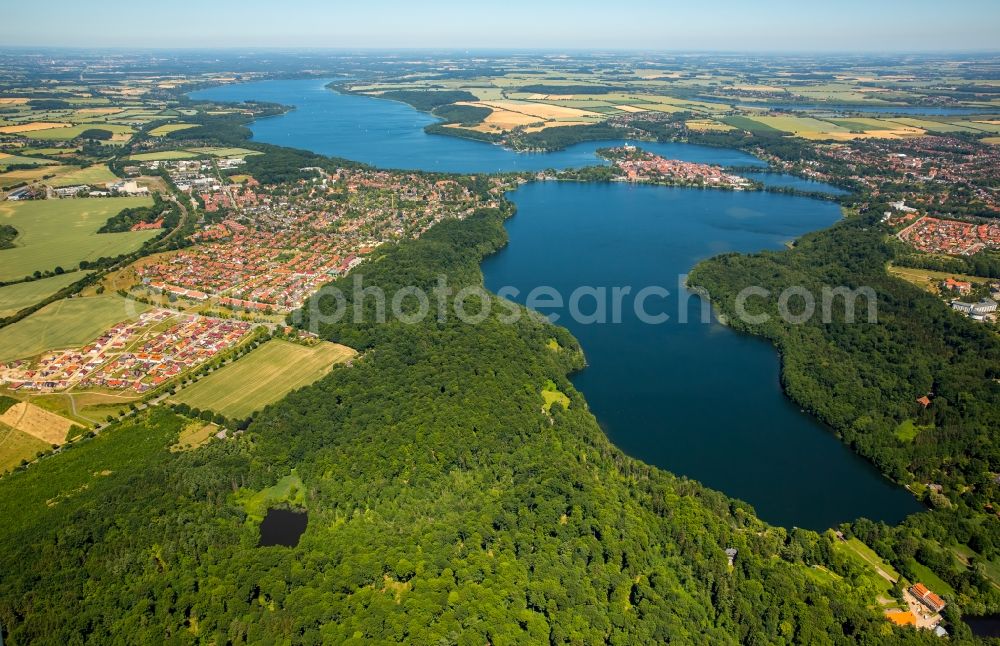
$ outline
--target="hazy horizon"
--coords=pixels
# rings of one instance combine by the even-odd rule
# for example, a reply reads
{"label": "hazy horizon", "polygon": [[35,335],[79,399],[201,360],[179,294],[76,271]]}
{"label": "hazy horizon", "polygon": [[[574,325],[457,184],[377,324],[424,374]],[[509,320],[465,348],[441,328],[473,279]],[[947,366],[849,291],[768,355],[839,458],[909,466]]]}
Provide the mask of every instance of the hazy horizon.
{"label": "hazy horizon", "polygon": [[99,6],[65,0],[51,0],[47,5],[53,20],[40,22],[37,7],[23,2],[6,7],[0,37],[4,47],[34,48],[251,49],[481,50],[775,53],[985,53],[999,50],[1000,4],[986,0],[958,0],[947,4],[929,0],[875,3],[851,0],[836,3],[777,0],[764,6],[733,0],[719,0],[709,6],[641,0],[613,8],[593,0],[581,0],[571,7],[520,0],[510,0],[501,7],[444,0],[417,4],[393,0],[382,0],[339,6],[314,0],[301,0],[276,5],[258,0],[221,0],[210,3],[180,0],[167,5],[108,0]]}

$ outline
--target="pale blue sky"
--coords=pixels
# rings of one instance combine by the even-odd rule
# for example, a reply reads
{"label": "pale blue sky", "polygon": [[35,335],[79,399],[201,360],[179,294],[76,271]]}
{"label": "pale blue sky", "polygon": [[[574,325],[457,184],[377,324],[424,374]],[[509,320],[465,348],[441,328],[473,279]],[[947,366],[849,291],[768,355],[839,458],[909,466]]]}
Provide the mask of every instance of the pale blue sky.
{"label": "pale blue sky", "polygon": [[1000,50],[1000,0],[759,0],[559,0],[355,0],[350,2],[311,0],[99,0],[45,0],[41,5],[27,0],[4,0],[0,14],[0,46],[43,45],[153,47],[215,47],[452,48],[545,48],[766,51],[785,50],[869,51]]}

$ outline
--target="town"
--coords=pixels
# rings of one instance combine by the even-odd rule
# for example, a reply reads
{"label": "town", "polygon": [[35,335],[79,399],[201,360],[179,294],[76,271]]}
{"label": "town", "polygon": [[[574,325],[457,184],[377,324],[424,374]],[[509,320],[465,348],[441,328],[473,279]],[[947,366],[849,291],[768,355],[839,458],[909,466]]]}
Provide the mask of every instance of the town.
{"label": "town", "polygon": [[753,187],[753,181],[728,172],[719,166],[667,159],[630,145],[620,147],[599,150],[597,154],[612,161],[616,169],[623,174],[617,180],[632,182],[647,182],[674,185],[708,187],[735,190],[745,190]]}

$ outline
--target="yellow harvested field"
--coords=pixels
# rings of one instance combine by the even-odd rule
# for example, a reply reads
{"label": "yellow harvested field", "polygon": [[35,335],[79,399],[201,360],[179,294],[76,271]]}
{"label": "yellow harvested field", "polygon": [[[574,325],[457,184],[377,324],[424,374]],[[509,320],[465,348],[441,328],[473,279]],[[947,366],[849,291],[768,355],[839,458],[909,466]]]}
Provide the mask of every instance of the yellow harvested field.
{"label": "yellow harvested field", "polygon": [[652,109],[650,108],[631,105],[618,105],[613,106],[618,110],[630,113],[635,113],[649,111]]}
{"label": "yellow harvested field", "polygon": [[29,100],[25,97],[0,97],[0,105],[19,105],[26,104]]}
{"label": "yellow harvested field", "polygon": [[69,127],[72,124],[53,122],[31,122],[27,123],[0,127],[0,133],[7,134],[13,134],[18,133]]}
{"label": "yellow harvested field", "polygon": [[536,119],[549,120],[565,118],[600,117],[598,113],[575,108],[524,101],[508,100],[501,100],[497,101],[482,101],[474,103],[464,103],[464,105],[474,105],[491,108],[495,110],[507,111],[535,117]]}
{"label": "yellow harvested field", "polygon": [[124,108],[110,107],[104,108],[85,108],[76,110],[75,114],[84,116],[116,114],[124,111]]}
{"label": "yellow harvested field", "polygon": [[64,443],[67,433],[74,423],[67,419],[27,402],[19,402],[0,415],[0,422],[16,430],[23,432],[47,443],[60,445]]}
{"label": "yellow harvested field", "polygon": [[873,129],[862,132],[852,132],[847,128],[833,123],[810,117],[788,116],[775,116],[765,115],[748,117],[758,122],[805,139],[814,140],[829,140],[844,141],[865,138],[875,138],[898,139],[923,135],[925,131],[918,128],[901,125],[894,127],[890,124],[873,119],[851,119],[852,122],[859,122]]}
{"label": "yellow harvested field", "polygon": [[1000,145],[1000,137],[988,137],[981,140],[982,141],[989,144],[996,145]]}
{"label": "yellow harvested field", "polygon": [[727,131],[735,129],[732,126],[719,122],[707,119],[696,119],[686,121],[685,124],[689,129],[701,132],[706,131]]}

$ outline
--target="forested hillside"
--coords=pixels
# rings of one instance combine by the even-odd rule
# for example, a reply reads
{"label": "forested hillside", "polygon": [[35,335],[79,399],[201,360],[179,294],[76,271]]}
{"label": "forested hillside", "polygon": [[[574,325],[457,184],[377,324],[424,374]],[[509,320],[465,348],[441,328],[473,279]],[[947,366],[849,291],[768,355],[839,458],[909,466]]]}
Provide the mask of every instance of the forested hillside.
{"label": "forested hillside", "polygon": [[[476,326],[457,321],[324,326],[323,335],[367,350],[364,358],[264,410],[244,435],[189,452],[169,452],[184,420],[158,409],[0,481],[0,513],[19,522],[0,525],[0,619],[10,643],[437,643],[445,644],[610,643],[871,643],[934,640],[928,633],[895,632],[876,612],[856,570],[832,556],[829,536],[766,527],[746,505],[628,458],[610,444],[565,375],[582,363],[577,343],[564,331],[528,317],[510,326],[492,316]],[[505,242],[504,211],[486,210],[464,221],[442,222],[420,239],[393,246],[361,269],[367,286],[427,285],[443,272],[453,287],[480,284],[479,260]],[[259,527],[246,502],[294,470],[304,486],[287,499],[304,501],[310,523],[298,547],[257,547]],[[541,392],[551,382],[569,398],[545,412]],[[823,563],[846,578],[809,567]],[[731,568],[724,549],[738,550]]]}
{"label": "forested hillside", "polygon": [[[996,612],[1000,605],[1000,594],[991,563],[1000,557],[1000,524],[995,513],[1000,491],[996,475],[1000,467],[1000,341],[994,332],[950,310],[940,299],[885,272],[899,245],[887,240],[874,218],[858,216],[799,240],[793,250],[746,255],[726,254],[702,263],[690,274],[690,283],[709,289],[714,303],[734,328],[771,339],[783,358],[782,380],[789,395],[801,406],[832,426],[844,441],[894,479],[921,496],[933,511],[908,518],[899,528],[865,522],[855,523],[852,530],[911,579],[927,578],[925,565],[950,586],[965,612]],[[844,298],[835,298],[831,323],[822,323],[822,287],[872,288],[877,296],[877,323],[867,323],[867,298],[857,299],[856,323],[845,323]],[[816,295],[817,314],[804,324],[784,323],[778,315],[778,299],[784,289],[800,285]],[[737,315],[736,296],[748,285],[767,289],[770,296],[749,298],[746,310],[752,315],[769,314],[769,322],[751,323]],[[802,312],[802,300],[790,299],[792,312]],[[926,407],[917,400],[926,396],[930,402]],[[965,549],[973,559],[959,559]]]}

